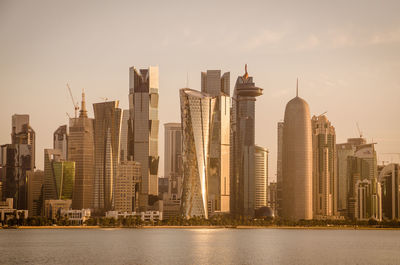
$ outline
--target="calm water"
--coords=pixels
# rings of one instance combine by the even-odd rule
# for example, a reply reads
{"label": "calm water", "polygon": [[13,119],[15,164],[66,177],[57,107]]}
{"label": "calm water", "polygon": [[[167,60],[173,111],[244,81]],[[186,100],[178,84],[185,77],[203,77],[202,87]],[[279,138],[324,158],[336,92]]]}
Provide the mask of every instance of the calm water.
{"label": "calm water", "polygon": [[273,229],[92,229],[33,229],[31,230],[0,230],[0,264],[400,264],[400,231],[380,230],[295,230]]}

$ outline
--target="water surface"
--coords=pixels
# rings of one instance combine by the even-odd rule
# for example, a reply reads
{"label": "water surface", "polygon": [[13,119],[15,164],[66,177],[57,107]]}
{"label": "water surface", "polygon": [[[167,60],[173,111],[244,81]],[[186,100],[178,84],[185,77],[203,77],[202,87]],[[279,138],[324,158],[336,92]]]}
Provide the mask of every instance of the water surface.
{"label": "water surface", "polygon": [[0,230],[0,264],[400,264],[400,230],[313,230],[291,229],[28,229]]}

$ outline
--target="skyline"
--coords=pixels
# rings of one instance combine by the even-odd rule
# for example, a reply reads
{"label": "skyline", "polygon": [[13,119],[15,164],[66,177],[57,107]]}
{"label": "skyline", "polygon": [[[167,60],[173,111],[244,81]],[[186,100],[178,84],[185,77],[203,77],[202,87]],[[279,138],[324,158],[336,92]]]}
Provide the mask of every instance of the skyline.
{"label": "skyline", "polygon": [[[309,103],[311,116],[328,111],[327,116],[336,129],[337,143],[344,143],[349,138],[358,136],[357,121],[368,142],[375,141],[379,162],[383,153],[399,153],[400,147],[398,113],[400,54],[400,18],[395,16],[400,4],[394,1],[386,1],[384,6],[372,2],[356,1],[346,5],[344,0],[332,5],[314,2],[312,10],[307,12],[309,5],[252,2],[249,6],[239,2],[214,3],[208,17],[203,18],[199,15],[207,8],[199,3],[167,5],[161,2],[153,4],[120,2],[113,4],[103,2],[95,6],[87,2],[55,3],[40,1],[35,3],[0,1],[0,40],[3,44],[0,50],[0,89],[2,101],[0,140],[2,144],[10,143],[12,114],[29,114],[31,127],[36,131],[36,167],[43,170],[43,149],[52,147],[52,134],[60,125],[68,124],[67,112],[73,117],[73,108],[65,84],[70,83],[76,101],[80,100],[81,89],[85,87],[89,117],[94,118],[92,104],[102,102],[101,96],[120,101],[121,109],[128,109],[129,79],[129,66],[140,68],[158,64],[160,75],[160,132],[159,153],[163,154],[164,138],[164,123],[179,122],[179,89],[186,86],[188,76],[190,88],[200,90],[201,71],[216,69],[230,73],[232,85],[237,76],[243,74],[244,63],[248,64],[249,73],[264,90],[264,95],[256,99],[256,144],[269,149],[269,180],[276,180],[277,122],[283,120],[285,104],[295,95],[295,79],[299,77],[299,95]],[[162,154],[158,176],[162,176],[164,159]],[[154,20],[145,17],[149,10],[154,10]],[[364,12],[356,12],[361,2]],[[393,155],[393,162],[399,162],[400,157]],[[140,21],[148,21],[145,27],[140,27]]]}

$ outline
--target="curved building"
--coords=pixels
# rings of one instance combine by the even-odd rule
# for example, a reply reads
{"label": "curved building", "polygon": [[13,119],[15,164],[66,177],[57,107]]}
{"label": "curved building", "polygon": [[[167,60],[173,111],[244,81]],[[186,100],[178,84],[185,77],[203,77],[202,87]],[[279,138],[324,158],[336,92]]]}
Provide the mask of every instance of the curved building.
{"label": "curved building", "polygon": [[283,178],[282,193],[283,197],[282,204],[282,217],[285,219],[297,220],[304,219],[312,219],[312,134],[309,107],[306,101],[296,95],[297,96],[287,103],[285,111],[283,133],[283,151],[282,172]]}
{"label": "curved building", "polygon": [[208,175],[209,173],[208,166],[210,135],[214,108],[216,99],[205,93],[200,92],[187,88],[180,89],[181,113],[183,143],[182,157],[183,167],[183,174],[184,178],[183,182],[182,201],[181,210],[184,217],[189,218],[196,216],[201,216],[208,218],[209,207],[208,206]]}

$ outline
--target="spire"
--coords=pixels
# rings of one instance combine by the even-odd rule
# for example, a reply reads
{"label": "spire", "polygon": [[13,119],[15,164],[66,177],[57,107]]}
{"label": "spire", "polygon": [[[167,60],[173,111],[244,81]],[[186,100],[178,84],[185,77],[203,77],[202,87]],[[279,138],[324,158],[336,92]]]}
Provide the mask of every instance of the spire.
{"label": "spire", "polygon": [[247,64],[245,64],[245,74],[243,75],[243,79],[246,80],[247,80],[249,75],[248,76],[247,68]]}
{"label": "spire", "polygon": [[296,97],[298,97],[298,79],[297,77],[296,88]]}
{"label": "spire", "polygon": [[80,116],[78,117],[88,117],[87,114],[86,106],[85,97],[85,93],[83,87],[82,90],[82,98],[81,105]]}

